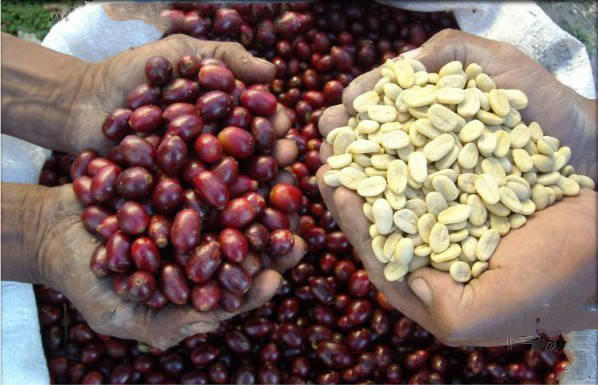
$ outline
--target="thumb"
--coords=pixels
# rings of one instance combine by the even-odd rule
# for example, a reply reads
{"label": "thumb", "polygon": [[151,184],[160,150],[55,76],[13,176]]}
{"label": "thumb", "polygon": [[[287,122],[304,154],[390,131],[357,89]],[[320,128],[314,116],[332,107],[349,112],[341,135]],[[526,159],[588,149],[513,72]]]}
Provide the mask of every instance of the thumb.
{"label": "thumb", "polygon": [[453,280],[448,273],[431,268],[422,268],[410,274],[408,284],[413,292],[424,304],[427,308],[430,314],[438,318],[445,318],[452,313],[457,312],[460,305],[464,289],[464,285]]}
{"label": "thumb", "polygon": [[276,70],[275,65],[266,60],[253,56],[239,42],[221,42],[193,39],[192,42],[196,45],[197,53],[203,56],[207,56],[215,58],[225,62],[238,78],[244,82],[249,84],[258,83],[268,83],[274,79]]}

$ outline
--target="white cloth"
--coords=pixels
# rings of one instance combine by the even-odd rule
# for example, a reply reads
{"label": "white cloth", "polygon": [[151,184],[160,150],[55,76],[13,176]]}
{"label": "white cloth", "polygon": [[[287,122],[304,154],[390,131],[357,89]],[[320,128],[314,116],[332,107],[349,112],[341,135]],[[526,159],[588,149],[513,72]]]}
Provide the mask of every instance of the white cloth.
{"label": "white cloth", "polygon": [[[459,25],[462,30],[482,36],[511,43],[539,61],[561,81],[585,96],[595,98],[596,93],[587,52],[582,44],[553,23],[545,13],[533,3],[469,2],[407,2],[387,1],[403,8],[422,11],[453,10]],[[108,18],[99,4],[90,3],[75,10],[52,28],[42,43],[47,47],[91,61],[98,61],[132,47],[156,40],[162,35],[157,29],[140,21],[117,22]],[[2,383],[13,384],[47,383],[48,377],[39,340],[39,331],[31,285],[17,285],[2,283],[2,291],[2,357]],[[10,170],[19,175],[28,175],[28,179],[19,181],[35,183],[43,160],[40,148],[13,142],[6,146],[7,137],[2,134],[2,165],[3,181]],[[594,354],[584,354],[585,366],[569,372],[582,371],[571,381],[575,383],[596,383],[596,377],[586,377],[592,370],[596,371],[595,336],[593,341],[584,334],[574,333],[581,345],[594,346]],[[8,146],[14,151],[7,151]]]}

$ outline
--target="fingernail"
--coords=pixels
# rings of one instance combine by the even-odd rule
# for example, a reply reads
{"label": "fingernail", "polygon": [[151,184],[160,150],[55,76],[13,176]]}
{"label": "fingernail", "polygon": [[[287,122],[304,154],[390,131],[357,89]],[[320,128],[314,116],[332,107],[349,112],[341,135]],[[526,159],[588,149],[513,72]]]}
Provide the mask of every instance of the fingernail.
{"label": "fingernail", "polygon": [[262,63],[269,66],[274,66],[274,64],[267,60],[257,57],[254,58],[256,59]]}
{"label": "fingernail", "polygon": [[411,289],[422,302],[428,307],[431,303],[432,299],[432,295],[431,290],[428,284],[421,278],[416,278],[408,282]]}
{"label": "fingernail", "polygon": [[186,335],[190,335],[200,333],[206,333],[215,330],[218,326],[218,324],[215,324],[203,322],[199,322],[186,325],[181,328],[181,332]]}
{"label": "fingernail", "polygon": [[419,48],[402,53],[399,57],[407,59],[414,59],[420,55],[422,53],[423,49],[424,48],[420,47]]}

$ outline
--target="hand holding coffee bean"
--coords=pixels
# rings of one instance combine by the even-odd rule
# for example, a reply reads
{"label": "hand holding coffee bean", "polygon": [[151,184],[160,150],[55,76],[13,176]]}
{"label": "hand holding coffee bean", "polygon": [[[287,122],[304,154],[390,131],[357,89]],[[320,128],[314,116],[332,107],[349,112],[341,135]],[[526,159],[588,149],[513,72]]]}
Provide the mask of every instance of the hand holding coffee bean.
{"label": "hand holding coffee bean", "polygon": [[[442,76],[426,80],[436,84],[436,92],[429,95],[429,88],[414,88],[404,93],[405,110],[385,107],[405,88],[411,86],[397,68],[389,74],[386,66],[357,78],[344,93],[343,105],[329,108],[320,120],[320,129],[324,137],[333,132],[334,146],[322,144],[321,155],[338,173],[325,166],[318,173],[322,194],[336,220],[359,253],[372,281],[386,296],[391,304],[449,344],[468,345],[504,345],[504,337],[535,334],[536,329],[568,331],[586,328],[592,325],[590,312],[572,315],[570,310],[595,303],[596,275],[596,252],[596,241],[581,235],[585,227],[590,235],[596,232],[596,193],[584,188],[578,197],[567,198],[533,215],[522,228],[529,208],[517,205],[516,192],[523,194],[512,174],[509,187],[495,188],[494,171],[503,171],[501,146],[514,139],[511,167],[526,167],[528,159],[542,180],[530,193],[539,211],[554,199],[544,199],[556,175],[549,175],[553,164],[542,156],[558,143],[571,147],[560,155],[569,157],[575,171],[592,177],[572,176],[573,184],[594,188],[596,123],[591,114],[596,105],[561,84],[535,62],[513,47],[456,31],[443,31],[424,44],[421,51],[405,55],[424,64],[429,77]],[[499,132],[489,135],[474,124],[499,125],[506,119],[526,122],[539,121],[540,125],[528,124],[532,132],[541,126],[545,136],[539,138],[535,156],[517,150],[525,145],[527,127],[513,125],[509,134]],[[451,274],[410,264],[407,282],[388,282],[406,275],[401,263],[380,264],[388,248],[394,250],[393,260],[415,263],[431,253],[422,245],[413,249],[414,243],[422,244],[418,238],[419,226],[431,237],[445,242],[432,244],[432,265]],[[409,199],[410,207],[406,207],[405,197],[384,193],[384,198],[363,203],[363,197],[377,197],[388,180],[394,189],[405,189],[406,180],[376,174],[376,166],[389,165],[384,174],[412,175],[405,194],[415,194],[415,187],[424,188],[426,199]],[[462,238],[458,216],[483,206],[491,214],[492,233],[480,225],[467,227],[478,244]],[[390,127],[405,118],[400,114],[408,112],[419,125],[425,122],[422,108],[432,102],[436,102],[425,115],[433,124],[416,128],[420,136]],[[489,97],[489,108],[472,110],[466,94],[478,90]],[[471,153],[496,154],[484,160],[478,172],[484,172],[484,178],[473,174],[451,174],[476,165]],[[463,142],[463,149],[455,154],[459,168],[443,169],[455,141]],[[361,159],[377,145],[387,149],[394,143],[397,147],[388,153],[405,160],[393,160],[386,154]],[[475,83],[467,84],[446,63],[462,61],[468,79],[475,78]],[[384,201],[397,210],[387,229],[381,227]],[[368,138],[379,128],[387,132],[375,140],[353,139],[352,126]],[[426,173],[427,160],[438,168],[437,175],[428,183],[429,178],[416,179]],[[405,236],[379,237],[380,231],[392,231],[392,222]],[[369,104],[381,104],[366,109],[370,119],[349,120]],[[588,285],[573,296],[568,287],[583,281]],[[470,254],[479,261],[470,267],[467,261],[453,259]],[[469,184],[477,194],[456,198]],[[517,213],[505,223],[503,209]],[[568,184],[554,192],[575,193]],[[405,145],[422,149],[407,156]],[[373,166],[360,172],[358,165],[369,161]],[[468,123],[459,121],[472,112],[476,117]],[[522,111],[512,113],[500,107],[509,105]],[[384,104],[376,100],[380,91],[385,97]],[[465,286],[454,281],[467,282],[473,274],[475,279]],[[427,217],[431,208],[441,210]],[[453,130],[459,132],[459,137],[448,135]],[[452,207],[442,205],[455,199]],[[442,106],[454,104],[454,111]],[[477,146],[468,143],[475,137]],[[510,101],[502,104],[502,95]]]}

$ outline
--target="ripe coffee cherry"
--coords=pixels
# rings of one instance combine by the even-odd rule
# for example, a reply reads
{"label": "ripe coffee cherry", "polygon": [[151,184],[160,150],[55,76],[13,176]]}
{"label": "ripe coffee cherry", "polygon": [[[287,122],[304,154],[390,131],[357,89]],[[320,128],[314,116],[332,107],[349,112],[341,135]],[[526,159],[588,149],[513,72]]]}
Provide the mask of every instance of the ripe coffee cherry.
{"label": "ripe coffee cherry", "polygon": [[202,284],[195,285],[191,293],[191,301],[193,305],[198,311],[203,312],[210,311],[216,309],[219,303],[221,294],[219,293],[221,292],[219,287],[214,281],[209,281]]}
{"label": "ripe coffee cherry", "polygon": [[210,91],[217,90],[227,92],[231,92],[234,87],[234,74],[227,68],[215,65],[204,65],[199,71],[199,82],[202,88]]}
{"label": "ripe coffee cherry", "polygon": [[146,169],[142,167],[130,167],[119,174],[116,180],[116,191],[122,196],[127,199],[137,200],[148,196],[152,189],[154,180],[153,175]]}
{"label": "ripe coffee cherry", "polygon": [[248,251],[248,244],[246,239],[240,231],[232,228],[227,228],[220,232],[218,239],[224,258],[230,261],[239,263],[243,261],[247,255]]}
{"label": "ripe coffee cherry", "polygon": [[272,206],[277,209],[286,213],[296,212],[301,208],[303,196],[298,188],[292,185],[284,184],[278,184],[274,186],[270,192],[269,201]]}
{"label": "ripe coffee cherry", "polygon": [[110,113],[104,122],[102,126],[102,132],[108,139],[113,140],[117,140],[122,138],[126,135],[130,128],[129,125],[129,119],[133,111],[129,109],[125,109],[119,108]]}
{"label": "ripe coffee cherry", "polygon": [[294,237],[292,233],[288,230],[284,229],[277,229],[272,232],[269,237],[268,252],[273,256],[279,256],[284,255],[290,252],[294,244]]}
{"label": "ripe coffee cherry", "polygon": [[250,90],[247,90],[242,94],[240,99],[241,105],[249,110],[253,115],[262,116],[271,116],[276,112],[277,104],[276,97],[268,91],[264,91],[254,89]]}
{"label": "ripe coffee cherry", "polygon": [[137,302],[142,303],[148,300],[151,296],[156,288],[156,283],[155,279],[153,275],[145,271],[137,271],[130,276],[128,280],[127,286],[128,290],[128,297],[132,300]]}
{"label": "ripe coffee cherry", "polygon": [[147,78],[152,84],[156,85],[160,85],[164,84],[169,81],[172,76],[172,65],[169,60],[162,56],[153,56],[147,60],[145,67],[145,73]]}
{"label": "ripe coffee cherry", "polygon": [[219,133],[218,138],[225,152],[237,159],[243,159],[252,155],[254,150],[254,138],[250,133],[238,127],[230,126],[225,128]]}
{"label": "ripe coffee cherry", "polygon": [[131,256],[133,261],[138,269],[146,271],[152,274],[157,274],[161,263],[161,255],[156,245],[150,238],[144,237],[140,237],[134,241],[131,247]]}
{"label": "ripe coffee cherry", "polygon": [[202,134],[197,137],[194,143],[194,149],[195,153],[199,158],[203,162],[208,163],[212,163],[217,161],[221,159],[223,154],[222,146],[219,140],[214,135],[208,134]]}
{"label": "ripe coffee cherry", "polygon": [[179,251],[185,253],[189,251],[199,244],[201,233],[201,229],[202,221],[200,215],[195,211],[191,209],[185,209],[178,212],[173,222],[171,230],[171,241],[174,247]]}
{"label": "ripe coffee cherry", "polygon": [[149,105],[145,106],[141,106],[133,111],[129,118],[129,125],[132,130],[143,133],[148,133],[153,131],[158,128],[162,121],[162,115],[163,111],[160,107],[153,105]]}
{"label": "ripe coffee cherry", "polygon": [[216,174],[211,171],[203,171],[196,176],[193,181],[195,188],[199,195],[205,202],[214,207],[221,210],[225,208],[229,200],[229,193],[228,189],[222,180]]}
{"label": "ripe coffee cherry", "polygon": [[117,212],[118,225],[123,232],[130,235],[135,235],[143,233],[147,228],[150,218],[145,208],[139,203],[132,201],[126,201]]}

